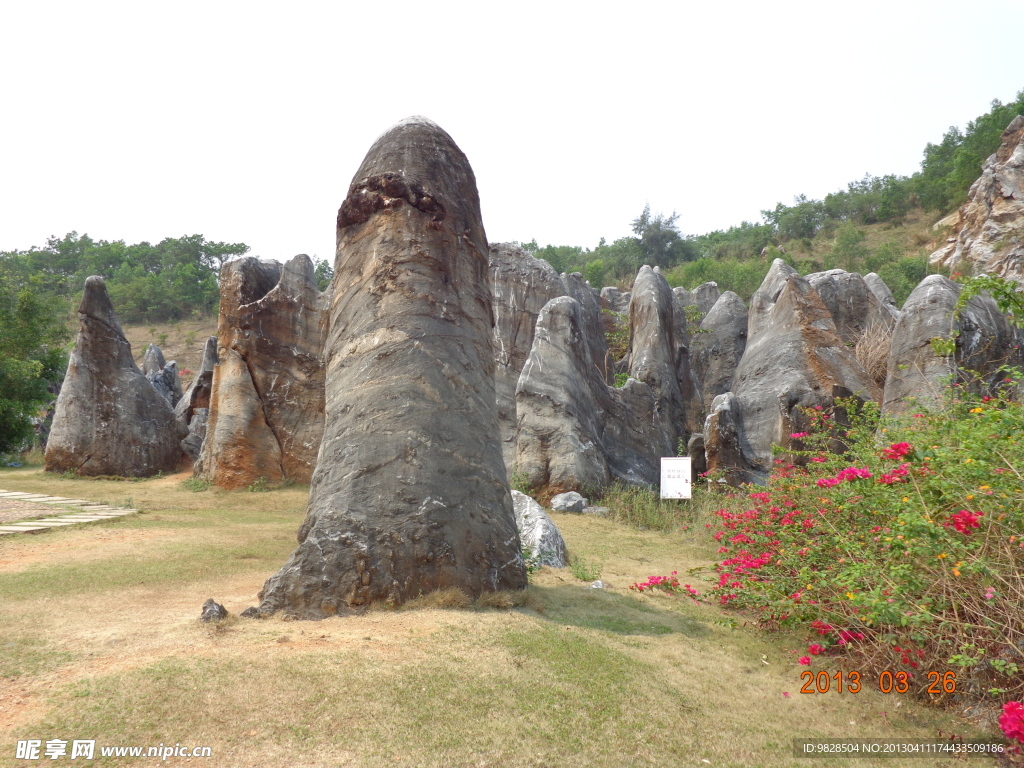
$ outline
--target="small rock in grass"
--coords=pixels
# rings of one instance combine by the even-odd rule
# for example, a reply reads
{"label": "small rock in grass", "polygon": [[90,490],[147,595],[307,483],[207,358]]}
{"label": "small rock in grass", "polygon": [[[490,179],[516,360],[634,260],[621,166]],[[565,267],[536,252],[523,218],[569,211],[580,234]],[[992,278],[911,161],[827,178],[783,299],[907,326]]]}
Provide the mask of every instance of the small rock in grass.
{"label": "small rock in grass", "polygon": [[587,500],[578,493],[574,492],[569,492],[555,495],[551,501],[551,508],[557,511],[566,512],[582,512],[587,505]]}
{"label": "small rock in grass", "polygon": [[244,618],[259,618],[259,613],[257,607],[251,606],[241,612],[240,616]]}
{"label": "small rock in grass", "polygon": [[200,621],[206,622],[224,619],[229,615],[223,605],[217,603],[214,599],[210,598],[203,603]]}
{"label": "small rock in grass", "polygon": [[589,588],[594,589],[604,589],[605,585],[603,581],[597,580],[591,584]]}
{"label": "small rock in grass", "polygon": [[606,516],[611,512],[610,508],[602,506],[587,506],[582,510],[583,514],[589,514],[599,516]]}

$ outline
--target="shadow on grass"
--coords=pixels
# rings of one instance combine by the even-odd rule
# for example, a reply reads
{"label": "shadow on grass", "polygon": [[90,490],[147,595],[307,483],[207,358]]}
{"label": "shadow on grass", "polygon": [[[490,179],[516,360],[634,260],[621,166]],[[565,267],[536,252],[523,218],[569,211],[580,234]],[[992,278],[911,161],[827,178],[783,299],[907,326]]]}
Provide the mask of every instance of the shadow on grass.
{"label": "shadow on grass", "polygon": [[[711,631],[706,624],[681,614],[675,609],[658,608],[627,595],[618,594],[599,589],[566,585],[548,587],[531,585],[530,589],[538,599],[536,610],[541,618],[554,623],[598,630],[624,636],[656,636],[679,634],[693,638],[706,637]],[[688,598],[678,597],[679,602]]]}

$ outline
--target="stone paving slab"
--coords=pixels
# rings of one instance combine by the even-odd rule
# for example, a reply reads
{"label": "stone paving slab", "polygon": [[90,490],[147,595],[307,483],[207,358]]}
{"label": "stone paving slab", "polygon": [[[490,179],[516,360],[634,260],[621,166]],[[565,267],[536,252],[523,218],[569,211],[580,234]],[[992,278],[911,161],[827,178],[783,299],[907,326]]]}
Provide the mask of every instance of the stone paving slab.
{"label": "stone paving slab", "polygon": [[[139,513],[137,509],[118,508],[81,499],[73,499],[52,495],[0,490],[0,508],[6,505],[9,516],[51,515],[40,519],[3,521],[0,517],[0,535],[46,531],[55,528],[102,521]],[[69,507],[67,514],[62,514],[53,507]]]}

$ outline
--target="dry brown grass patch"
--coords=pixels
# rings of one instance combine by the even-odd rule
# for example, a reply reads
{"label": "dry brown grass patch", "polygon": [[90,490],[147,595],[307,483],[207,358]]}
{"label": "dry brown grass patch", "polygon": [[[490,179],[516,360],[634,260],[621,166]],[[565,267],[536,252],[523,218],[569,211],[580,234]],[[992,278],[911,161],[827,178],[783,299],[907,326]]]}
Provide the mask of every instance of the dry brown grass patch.
{"label": "dry brown grass patch", "polygon": [[858,361],[879,387],[884,386],[893,329],[880,323],[873,323],[864,333],[856,345],[855,354]]}

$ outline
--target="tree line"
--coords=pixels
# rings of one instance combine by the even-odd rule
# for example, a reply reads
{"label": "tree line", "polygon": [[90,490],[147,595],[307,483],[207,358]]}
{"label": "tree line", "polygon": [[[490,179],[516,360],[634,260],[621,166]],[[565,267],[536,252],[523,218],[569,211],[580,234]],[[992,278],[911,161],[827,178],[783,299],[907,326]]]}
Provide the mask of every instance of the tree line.
{"label": "tree line", "polygon": [[[580,271],[595,287],[631,279],[641,263],[706,275],[716,271],[715,262],[730,262],[729,272],[757,272],[753,265],[744,268],[744,262],[792,240],[806,245],[821,232],[831,236],[845,227],[850,240],[849,226],[881,223],[902,224],[910,210],[920,208],[930,212],[946,213],[960,206],[966,199],[971,184],[980,176],[982,164],[998,148],[1003,130],[1018,115],[1024,114],[1024,89],[1008,105],[995,100],[990,111],[968,123],[964,130],[951,126],[939,144],[926,144],[920,171],[910,176],[865,176],[820,200],[798,195],[791,206],[779,202],[773,209],[763,210],[761,223],[748,222],[699,235],[684,235],[677,226],[678,214],[652,214],[648,205],[632,225],[633,236],[607,243],[603,238],[594,250],[575,246],[538,246],[535,240],[522,246],[547,261],[559,272]],[[889,270],[893,279],[904,282],[922,270],[917,264],[902,271],[895,266]],[[739,281],[746,285],[753,277],[744,274]],[[895,261],[883,253],[885,263]],[[746,291],[728,286],[742,295]],[[699,269],[689,266],[702,261]]]}

